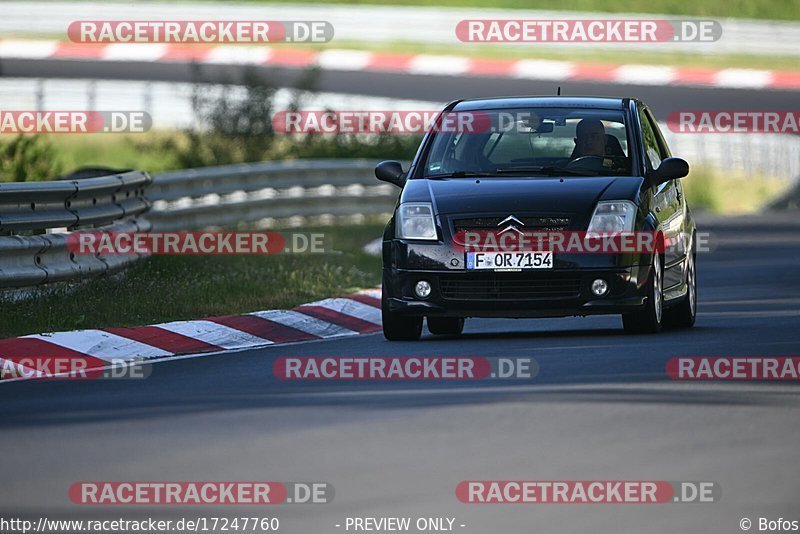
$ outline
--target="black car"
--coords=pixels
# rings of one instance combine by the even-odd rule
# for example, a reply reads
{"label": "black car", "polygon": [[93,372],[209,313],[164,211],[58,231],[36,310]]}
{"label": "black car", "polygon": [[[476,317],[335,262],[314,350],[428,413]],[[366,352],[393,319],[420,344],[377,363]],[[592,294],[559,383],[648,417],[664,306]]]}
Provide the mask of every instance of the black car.
{"label": "black car", "polygon": [[[637,333],[659,332],[663,325],[691,327],[696,315],[695,228],[679,179],[689,174],[688,162],[672,156],[651,110],[633,98],[555,97],[515,97],[455,101],[448,105],[425,137],[407,173],[397,161],[384,161],[375,168],[377,178],[403,188],[383,238],[382,316],[384,336],[390,340],[412,340],[420,338],[424,316],[432,334],[460,335],[466,317],[551,317],[621,314],[625,331]],[[649,248],[553,249],[547,239],[512,252],[469,251],[460,240],[467,231],[477,236],[534,233],[593,236],[635,234],[658,236],[662,245]],[[470,127],[443,127],[445,116],[466,115],[470,120],[446,122]]]}

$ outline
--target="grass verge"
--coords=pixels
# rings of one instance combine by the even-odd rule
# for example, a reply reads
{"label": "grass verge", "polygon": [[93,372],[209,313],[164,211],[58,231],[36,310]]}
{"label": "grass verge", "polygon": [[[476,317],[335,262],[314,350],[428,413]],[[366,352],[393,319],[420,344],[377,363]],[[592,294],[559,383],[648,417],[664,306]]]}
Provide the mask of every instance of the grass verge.
{"label": "grass verge", "polygon": [[[702,0],[690,2],[683,0],[651,0],[645,3],[640,0],[538,0],[534,3],[529,0],[495,0],[489,4],[484,0],[437,0],[436,7],[458,7],[501,8],[619,13],[648,13],[672,15],[703,16],[786,20],[800,20],[800,5],[791,0]],[[340,4],[365,5],[387,3],[380,0],[291,0],[291,3]],[[430,6],[430,2],[426,0],[390,0],[393,5],[407,5]],[[246,0],[251,3],[271,4],[280,3],[273,0]]]}
{"label": "grass verge", "polygon": [[35,289],[32,298],[14,301],[0,294],[0,306],[3,318],[0,322],[0,338],[36,333],[115,326],[131,326],[273,309],[285,309],[307,302],[379,285],[381,259],[362,252],[362,246],[382,234],[383,224],[374,222],[366,224],[292,230],[324,233],[327,253],[314,254],[284,254],[260,256],[154,256],[139,263],[117,276],[100,278],[87,283]]}
{"label": "grass verge", "polygon": [[732,173],[723,173],[719,171],[706,168],[698,168],[692,170],[689,176],[682,180],[683,187],[690,207],[695,213],[703,211],[723,215],[735,215],[755,213],[762,209],[768,202],[776,198],[791,185],[791,180],[785,180],[781,179]]}
{"label": "grass verge", "polygon": [[146,171],[151,173],[180,168],[177,158],[168,151],[143,150],[137,144],[144,139],[151,140],[154,146],[160,142],[172,139],[177,133],[165,131],[155,131],[141,134],[123,134],[101,133],[81,135],[52,135],[47,138],[55,151],[61,168],[68,172],[83,166],[99,166],[115,168],[129,168]]}
{"label": "grass verge", "polygon": [[[204,157],[215,162],[187,161],[187,146],[192,142],[184,132],[169,130],[157,130],[152,132],[133,134],[96,134],[51,136],[46,139],[54,154],[54,166],[62,173],[70,172],[80,167],[96,166],[142,170],[153,174],[171,170],[209,165],[221,165],[246,161],[280,160],[302,158],[344,158],[391,159],[403,160],[413,158],[422,136],[384,136],[363,140],[353,136],[316,137],[300,141],[287,136],[278,136],[270,140],[258,141],[264,152],[251,159],[233,158],[233,161],[221,161],[204,153]],[[4,182],[4,177],[0,175],[0,182]]]}

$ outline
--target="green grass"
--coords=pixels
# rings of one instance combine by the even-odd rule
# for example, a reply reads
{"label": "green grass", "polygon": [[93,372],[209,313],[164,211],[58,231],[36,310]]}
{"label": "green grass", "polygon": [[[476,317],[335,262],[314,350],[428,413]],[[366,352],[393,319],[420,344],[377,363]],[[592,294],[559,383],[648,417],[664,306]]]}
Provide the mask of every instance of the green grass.
{"label": "green grass", "polygon": [[[184,148],[190,142],[185,133],[167,130],[159,130],[138,134],[102,134],[50,136],[45,139],[55,151],[55,166],[60,174],[64,174],[84,166],[98,166],[142,170],[153,174],[169,170],[210,165],[219,165],[242,162],[236,158],[232,161],[221,161],[217,158],[207,158],[209,162],[183,163],[169,141]],[[264,151],[256,160],[312,158],[352,158],[411,160],[422,136],[385,136],[381,139],[363,141],[352,136],[339,136],[335,138],[314,137],[304,140],[299,140],[278,134],[272,141],[264,141]],[[222,155],[235,155],[232,150]],[[4,177],[0,175],[0,182],[4,181]]]}
{"label": "green grass", "polygon": [[138,134],[112,134],[106,133],[74,135],[54,135],[47,138],[56,151],[59,164],[65,173],[84,166],[101,166],[115,168],[129,168],[151,172],[157,172],[179,168],[177,161],[164,151],[152,151],[139,148],[137,141],[148,139],[156,142],[160,139],[165,139],[175,134],[168,132],[150,132]]}
{"label": "green grass", "polygon": [[[379,0],[293,0],[292,3],[306,2],[311,3],[379,4],[412,5],[444,7],[457,7],[502,8],[619,13],[647,13],[704,17],[725,17],[784,20],[800,20],[800,4],[795,0],[651,0],[647,2],[640,0],[538,0],[534,2],[527,0],[498,0],[488,3],[484,0],[438,0],[433,4],[426,0],[393,0],[386,2]],[[251,2],[267,4],[275,2],[268,0],[250,0]]]}
{"label": "green grass", "polygon": [[383,224],[373,223],[292,230],[324,233],[327,252],[312,254],[284,254],[260,256],[154,256],[136,264],[121,274],[74,285],[35,289],[32,299],[14,301],[0,295],[3,319],[0,323],[0,338],[45,332],[116,326],[130,326],[272,309],[283,309],[314,300],[348,293],[358,288],[374,287],[380,283],[380,258],[364,254],[362,246],[382,234]]}
{"label": "green grass", "polygon": [[735,215],[759,212],[767,203],[782,194],[791,185],[791,180],[772,179],[761,176],[747,176],[742,174],[726,173],[706,168],[699,168],[693,171],[682,181],[687,200],[691,209],[696,212],[703,211],[723,215]]}
{"label": "green grass", "polygon": [[[267,6],[271,4],[292,3],[371,5],[409,5],[439,7],[507,8],[533,10],[578,11],[616,13],[647,13],[679,16],[789,20],[800,20],[800,4],[795,0],[653,0],[646,2],[639,0],[535,0],[498,0],[488,3],[484,0],[437,0],[433,2],[425,0],[298,0],[277,1],[273,0],[243,0],[249,3],[263,4]],[[218,0],[181,0],[180,3],[187,7],[187,13],[191,13],[191,4],[212,3],[222,5]]]}

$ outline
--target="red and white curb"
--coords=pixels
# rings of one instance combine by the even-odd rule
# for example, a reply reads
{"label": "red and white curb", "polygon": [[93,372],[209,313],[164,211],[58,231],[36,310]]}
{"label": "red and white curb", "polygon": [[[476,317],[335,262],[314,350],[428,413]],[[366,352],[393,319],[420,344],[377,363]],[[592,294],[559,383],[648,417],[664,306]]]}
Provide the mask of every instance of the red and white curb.
{"label": "red and white curb", "polygon": [[733,68],[723,69],[642,65],[616,65],[549,60],[476,59],[463,56],[398,54],[336,49],[320,51],[282,47],[221,45],[178,45],[151,43],[83,44],[50,40],[0,40],[0,58],[35,60],[91,60],[117,63],[121,62],[198,63],[221,65],[257,65],[298,68],[316,65],[325,70],[393,72],[421,75],[482,76],[507,78],[560,81],[590,81],[637,85],[675,85],[759,89],[800,89],[800,71],[783,71]]}
{"label": "red and white curb", "polygon": [[86,370],[100,369],[127,362],[151,361],[192,354],[216,353],[229,350],[259,347],[276,344],[318,340],[376,332],[381,329],[380,289],[368,289],[347,296],[327,299],[298,306],[290,310],[274,310],[188,321],[179,321],[139,327],[120,327],[39,334],[0,340],[0,376],[25,377],[4,380],[9,381],[46,376],[38,370],[23,366],[19,362],[27,359],[55,359],[78,358],[87,364]]}

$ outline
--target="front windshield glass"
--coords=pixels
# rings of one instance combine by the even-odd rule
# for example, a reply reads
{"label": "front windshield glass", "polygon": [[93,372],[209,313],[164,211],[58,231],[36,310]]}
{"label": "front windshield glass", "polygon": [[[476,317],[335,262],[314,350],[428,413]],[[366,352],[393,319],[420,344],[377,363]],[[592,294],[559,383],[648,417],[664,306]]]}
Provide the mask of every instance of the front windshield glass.
{"label": "front windshield glass", "polygon": [[466,129],[441,129],[435,136],[424,163],[423,178],[511,175],[524,176],[582,175],[589,176],[606,175],[629,176],[631,172],[627,131],[622,112],[618,110],[562,108],[507,108],[462,113],[472,113],[476,115],[475,123],[485,126],[470,131]]}

